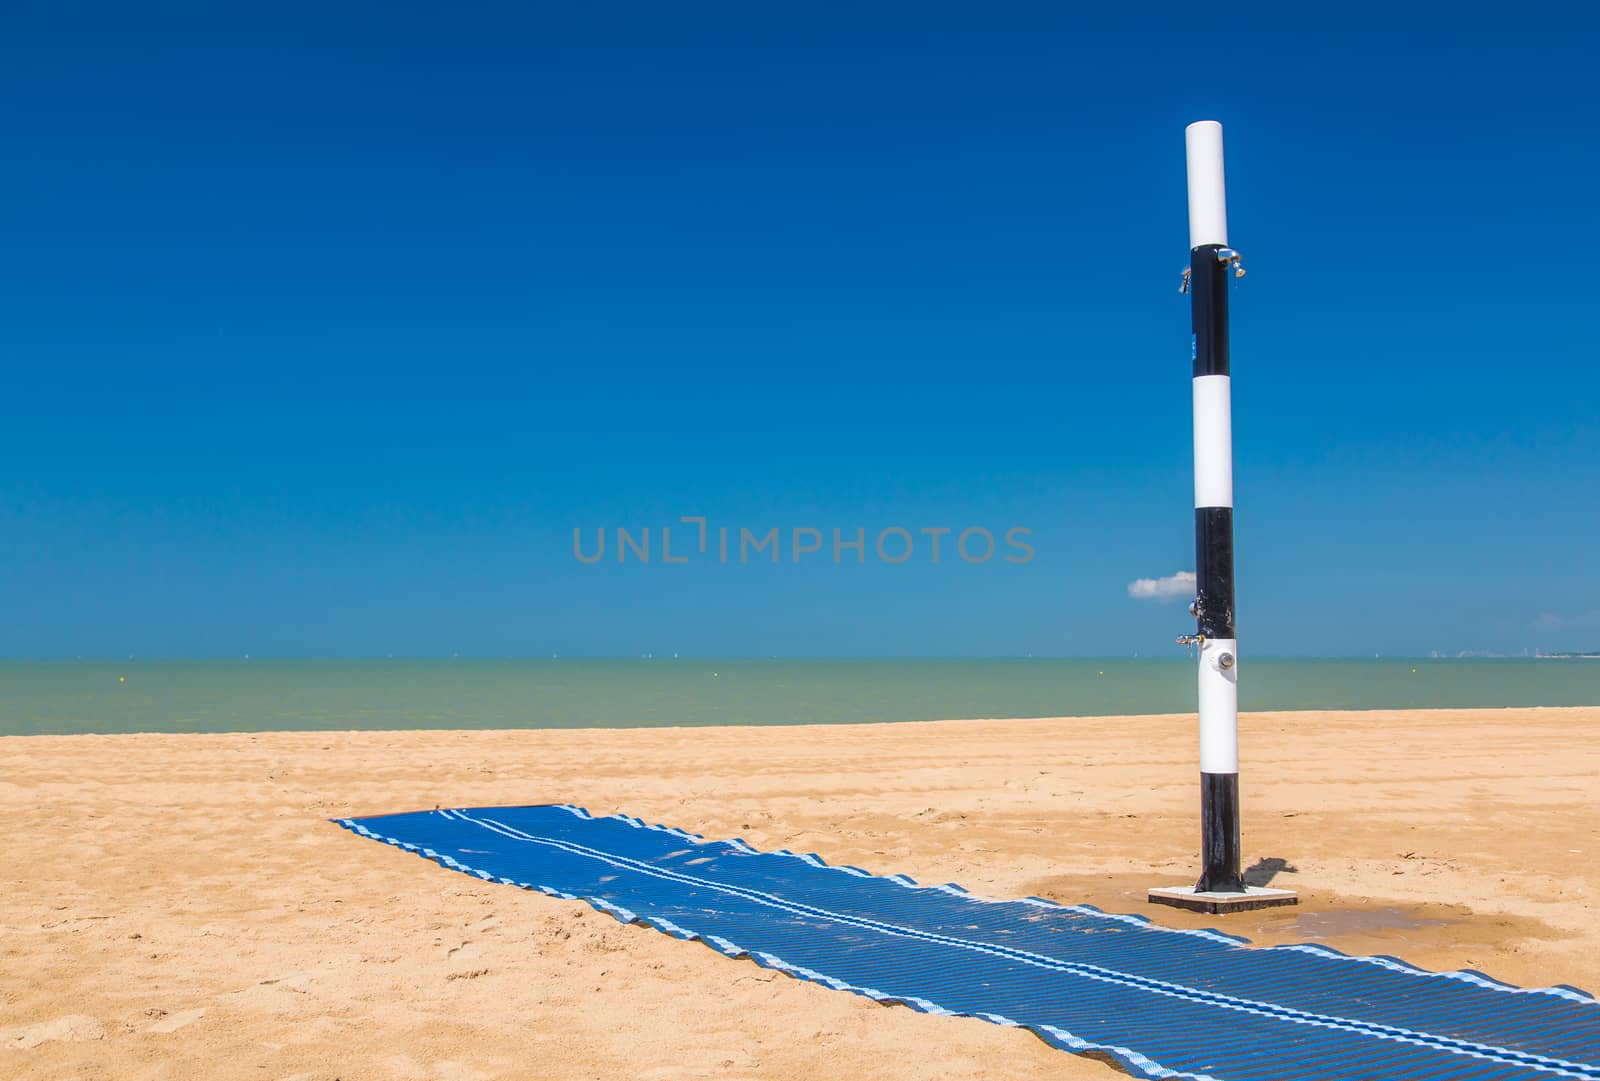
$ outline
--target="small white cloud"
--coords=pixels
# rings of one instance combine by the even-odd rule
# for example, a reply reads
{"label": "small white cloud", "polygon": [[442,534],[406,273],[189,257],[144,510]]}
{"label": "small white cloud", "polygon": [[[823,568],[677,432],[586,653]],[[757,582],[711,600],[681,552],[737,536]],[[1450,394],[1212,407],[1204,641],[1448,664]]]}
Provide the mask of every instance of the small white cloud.
{"label": "small white cloud", "polygon": [[1127,589],[1129,597],[1137,599],[1150,599],[1165,602],[1195,597],[1196,587],[1196,574],[1188,571],[1179,571],[1170,576],[1159,578],[1141,578],[1129,583]]}

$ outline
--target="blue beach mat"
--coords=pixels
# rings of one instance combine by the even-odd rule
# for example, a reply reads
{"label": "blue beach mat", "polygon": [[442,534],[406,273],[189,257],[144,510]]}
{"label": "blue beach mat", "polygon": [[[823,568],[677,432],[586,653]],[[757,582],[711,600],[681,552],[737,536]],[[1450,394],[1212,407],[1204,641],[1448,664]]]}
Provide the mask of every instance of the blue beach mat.
{"label": "blue beach mat", "polygon": [[1256,948],[1222,932],[1165,928],[1136,917],[1036,899],[989,902],[952,885],[924,887],[903,876],[883,877],[790,852],[761,853],[739,840],[717,842],[624,816],[597,818],[574,806],[427,811],[338,821],[363,836],[404,848],[459,872],[590,904],[624,922],[637,922],[807,980],[935,1014],[971,1016],[1028,1029],[1067,1051],[1108,1055],[1136,1076],[1197,1081],[1291,1081],[1575,1078],[1600,1081],[1600,1002],[1573,988],[1518,989],[1471,971],[1430,973],[1386,957],[1350,957],[1314,944]]}

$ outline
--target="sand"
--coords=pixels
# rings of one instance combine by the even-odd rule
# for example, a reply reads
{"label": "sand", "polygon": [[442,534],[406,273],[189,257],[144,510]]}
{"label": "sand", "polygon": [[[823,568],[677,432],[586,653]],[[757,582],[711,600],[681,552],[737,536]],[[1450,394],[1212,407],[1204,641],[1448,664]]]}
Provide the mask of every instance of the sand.
{"label": "sand", "polygon": [[1220,926],[1264,944],[1312,939],[1348,952],[1396,954],[1428,968],[1472,967],[1519,985],[1565,983],[1600,992],[1600,708],[1253,714],[1243,719],[1246,862],[1285,861],[1273,883],[1302,891],[1302,907],[1208,918],[1145,904],[1146,886],[1191,882],[1198,859],[1193,717],[1176,716],[783,728],[24,737],[0,738],[0,1078],[256,1079],[723,1078],[839,1079],[1115,1078],[1112,1067],[1051,1049],[1029,1034],[969,1019],[933,1017],[800,982],[560,900],[472,879],[336,828],[327,818],[443,806],[568,802],[866,867],[1001,897],[1037,894],[1189,926]]}

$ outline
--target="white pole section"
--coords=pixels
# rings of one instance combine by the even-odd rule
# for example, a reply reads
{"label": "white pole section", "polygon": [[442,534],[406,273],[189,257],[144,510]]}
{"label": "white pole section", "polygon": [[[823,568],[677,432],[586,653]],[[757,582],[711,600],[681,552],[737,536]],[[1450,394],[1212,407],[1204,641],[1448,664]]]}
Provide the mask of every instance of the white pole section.
{"label": "white pole section", "polygon": [[1206,245],[1227,246],[1227,220],[1222,135],[1222,125],[1215,121],[1199,121],[1186,127],[1188,194],[1191,250]]}

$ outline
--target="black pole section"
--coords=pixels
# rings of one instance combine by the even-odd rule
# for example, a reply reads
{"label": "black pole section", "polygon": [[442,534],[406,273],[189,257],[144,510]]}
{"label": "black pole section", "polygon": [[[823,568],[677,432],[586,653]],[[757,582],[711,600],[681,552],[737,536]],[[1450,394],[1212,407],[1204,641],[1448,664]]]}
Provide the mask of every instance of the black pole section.
{"label": "black pole section", "polygon": [[[1235,639],[1232,506],[1195,506],[1197,595],[1193,612],[1197,619],[1197,634],[1209,639]],[[1233,253],[1219,245],[1206,245],[1191,250],[1191,296],[1194,342],[1193,377],[1199,379],[1213,375],[1231,379],[1228,332],[1229,322],[1228,285],[1232,265],[1226,260]],[[1197,434],[1197,442],[1220,433],[1203,430]],[[1229,460],[1227,467],[1231,475],[1231,447],[1223,452]],[[1231,443],[1231,429],[1219,434]],[[1197,417],[1197,423],[1204,425],[1209,418]],[[1218,252],[1229,252],[1219,259]]]}

